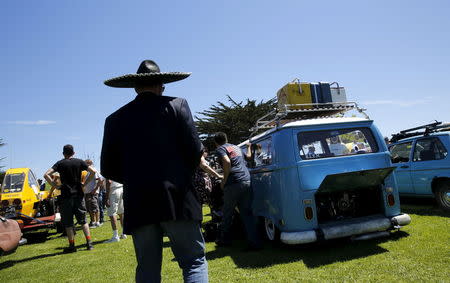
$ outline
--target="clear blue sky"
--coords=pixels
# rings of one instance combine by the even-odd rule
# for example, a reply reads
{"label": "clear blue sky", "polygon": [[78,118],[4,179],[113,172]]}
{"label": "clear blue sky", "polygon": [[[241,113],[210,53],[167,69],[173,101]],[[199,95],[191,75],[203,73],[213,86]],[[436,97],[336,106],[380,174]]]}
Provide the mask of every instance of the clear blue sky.
{"label": "clear blue sky", "polygon": [[103,80],[119,75],[135,72],[142,59],[154,59],[163,71],[181,71],[192,72],[192,76],[183,81],[167,85],[165,94],[187,98],[194,113],[204,110],[217,101],[225,101],[227,93],[237,100],[249,98],[266,100],[275,96],[277,90],[285,83],[297,77],[305,81],[337,81],[346,87],[348,97],[368,108],[368,113],[385,135],[434,120],[449,121],[450,33],[450,1],[290,1],[99,1],[0,1],[0,29],[1,33],[0,56],[1,65],[0,84],[1,110],[0,137],[8,144],[0,148],[0,157],[6,157],[0,164],[6,167],[31,167],[39,177],[60,158],[63,144],[72,143],[79,158],[92,156],[98,164],[105,117],[135,97],[132,89],[116,89],[103,86]]}

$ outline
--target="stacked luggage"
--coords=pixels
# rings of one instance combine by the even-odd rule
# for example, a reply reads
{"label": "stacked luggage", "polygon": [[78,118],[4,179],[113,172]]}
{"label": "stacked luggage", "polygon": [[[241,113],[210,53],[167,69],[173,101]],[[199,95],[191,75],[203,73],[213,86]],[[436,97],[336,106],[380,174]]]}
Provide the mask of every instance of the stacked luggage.
{"label": "stacked luggage", "polygon": [[292,110],[319,108],[325,108],[337,106],[341,103],[347,103],[345,89],[339,86],[339,84],[335,83],[329,84],[331,83],[323,82],[313,83],[301,82],[297,79],[285,85],[277,92],[278,108],[281,110],[288,108]]}

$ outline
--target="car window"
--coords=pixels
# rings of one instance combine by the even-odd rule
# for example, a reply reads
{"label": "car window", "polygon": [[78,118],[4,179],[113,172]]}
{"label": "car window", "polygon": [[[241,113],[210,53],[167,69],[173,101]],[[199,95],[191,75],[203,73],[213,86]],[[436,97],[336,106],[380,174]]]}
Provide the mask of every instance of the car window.
{"label": "car window", "polygon": [[300,157],[303,159],[314,159],[326,157],[333,157],[367,153],[378,152],[378,146],[370,129],[368,128],[354,128],[352,129],[344,129],[308,132],[301,132],[297,134]]}
{"label": "car window", "polygon": [[413,161],[417,162],[418,161],[424,161],[437,160],[444,159],[447,155],[447,150],[438,138],[428,138],[424,139],[421,139],[417,141],[415,146],[414,153]]}
{"label": "car window", "polygon": [[[253,168],[265,165],[269,165],[272,164],[272,158],[273,152],[272,145],[272,141],[271,137],[251,144],[251,149],[252,153],[251,156],[251,160],[247,162],[248,167]],[[243,154],[245,155],[247,151],[246,147],[244,150],[243,148]]]}
{"label": "car window", "polygon": [[25,174],[23,173],[19,173],[17,174],[9,174],[5,176],[2,187],[2,192],[5,193],[20,192],[22,191],[25,178]]}
{"label": "car window", "polygon": [[409,158],[412,146],[412,142],[405,142],[407,143],[396,144],[391,146],[389,149],[390,150],[392,163],[400,163],[409,162]]}

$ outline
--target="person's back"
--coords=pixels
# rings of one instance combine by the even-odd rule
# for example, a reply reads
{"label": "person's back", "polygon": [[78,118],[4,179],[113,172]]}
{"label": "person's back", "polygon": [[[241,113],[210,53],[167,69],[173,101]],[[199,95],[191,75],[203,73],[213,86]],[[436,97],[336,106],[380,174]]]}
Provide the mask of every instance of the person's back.
{"label": "person's back", "polygon": [[[125,231],[129,231],[139,225],[150,223],[157,223],[167,219],[167,215],[160,212],[168,210],[166,206],[167,201],[174,202],[174,211],[170,212],[170,219],[175,219],[180,217],[182,206],[179,202],[188,194],[193,197],[192,192],[188,190],[195,167],[195,160],[199,154],[200,145],[186,144],[184,135],[188,134],[180,121],[183,113],[178,113],[182,104],[187,102],[184,99],[164,96],[157,96],[153,94],[140,94],[132,101],[108,117],[107,120],[117,125],[115,132],[121,134],[115,137],[117,143],[124,145],[115,157],[125,166],[121,166],[122,179],[117,181],[123,183],[125,188],[124,201],[128,216],[125,222]],[[144,220],[139,216],[134,219],[133,215],[140,215],[142,207],[146,207],[148,213]],[[103,171],[107,161],[103,159],[102,170],[102,175],[109,174]],[[123,123],[124,120],[132,122]]]}
{"label": "person's back", "polygon": [[61,182],[61,195],[65,197],[76,195],[83,195],[81,179],[81,176],[83,169],[88,169],[86,168],[83,160],[76,158],[66,158],[68,159],[63,159],[57,162],[54,166],[55,171],[59,173]]}
{"label": "person's back", "polygon": [[186,99],[162,96],[164,89],[163,83],[169,83],[186,78],[190,74],[177,72],[161,73],[156,63],[150,60],[144,60],[139,67],[137,73],[114,78],[104,82],[108,86],[134,88],[138,95],[135,99],[112,114],[106,119],[101,158],[101,173],[106,178],[123,184],[124,211],[128,214],[124,220],[124,233],[132,234],[138,265],[136,269],[136,282],[161,282],[161,258],[164,233],[169,237],[172,250],[183,272],[185,282],[207,282],[208,280],[204,241],[201,233],[202,210],[191,184],[194,171],[199,165],[201,153],[201,145]]}
{"label": "person's back", "polygon": [[215,151],[220,152],[220,156],[227,154],[229,157],[231,163],[230,174],[226,184],[229,184],[243,182],[250,182],[250,174],[246,165],[241,149],[235,145],[229,143],[225,143],[217,148]]}

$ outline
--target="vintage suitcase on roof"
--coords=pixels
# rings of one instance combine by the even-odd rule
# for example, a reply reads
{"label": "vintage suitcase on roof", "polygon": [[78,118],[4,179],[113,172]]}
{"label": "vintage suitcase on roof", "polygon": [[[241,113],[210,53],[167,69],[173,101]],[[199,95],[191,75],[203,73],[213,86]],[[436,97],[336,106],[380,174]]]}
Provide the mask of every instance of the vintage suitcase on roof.
{"label": "vintage suitcase on roof", "polygon": [[331,98],[332,102],[338,103],[340,102],[344,103],[347,102],[346,94],[345,89],[344,87],[340,87],[338,83],[335,82],[330,85],[336,85],[336,87],[332,87],[330,88],[331,92]]}
{"label": "vintage suitcase on roof", "polygon": [[[282,111],[287,104],[311,104],[312,102],[311,92],[309,83],[304,83],[297,80],[289,83],[282,87],[277,93],[278,104],[278,108]],[[288,109],[310,109],[312,106],[293,106]]]}
{"label": "vintage suitcase on roof", "polygon": [[21,238],[22,234],[18,223],[14,220],[4,218],[0,216],[0,256],[4,253],[10,253],[14,251],[17,247]]}
{"label": "vintage suitcase on roof", "polygon": [[[311,83],[310,87],[311,89],[312,102],[315,103],[327,103],[332,102],[331,92],[330,88],[330,84],[325,82],[321,82],[317,83]],[[324,106],[320,106],[322,107],[326,107],[326,105]]]}

